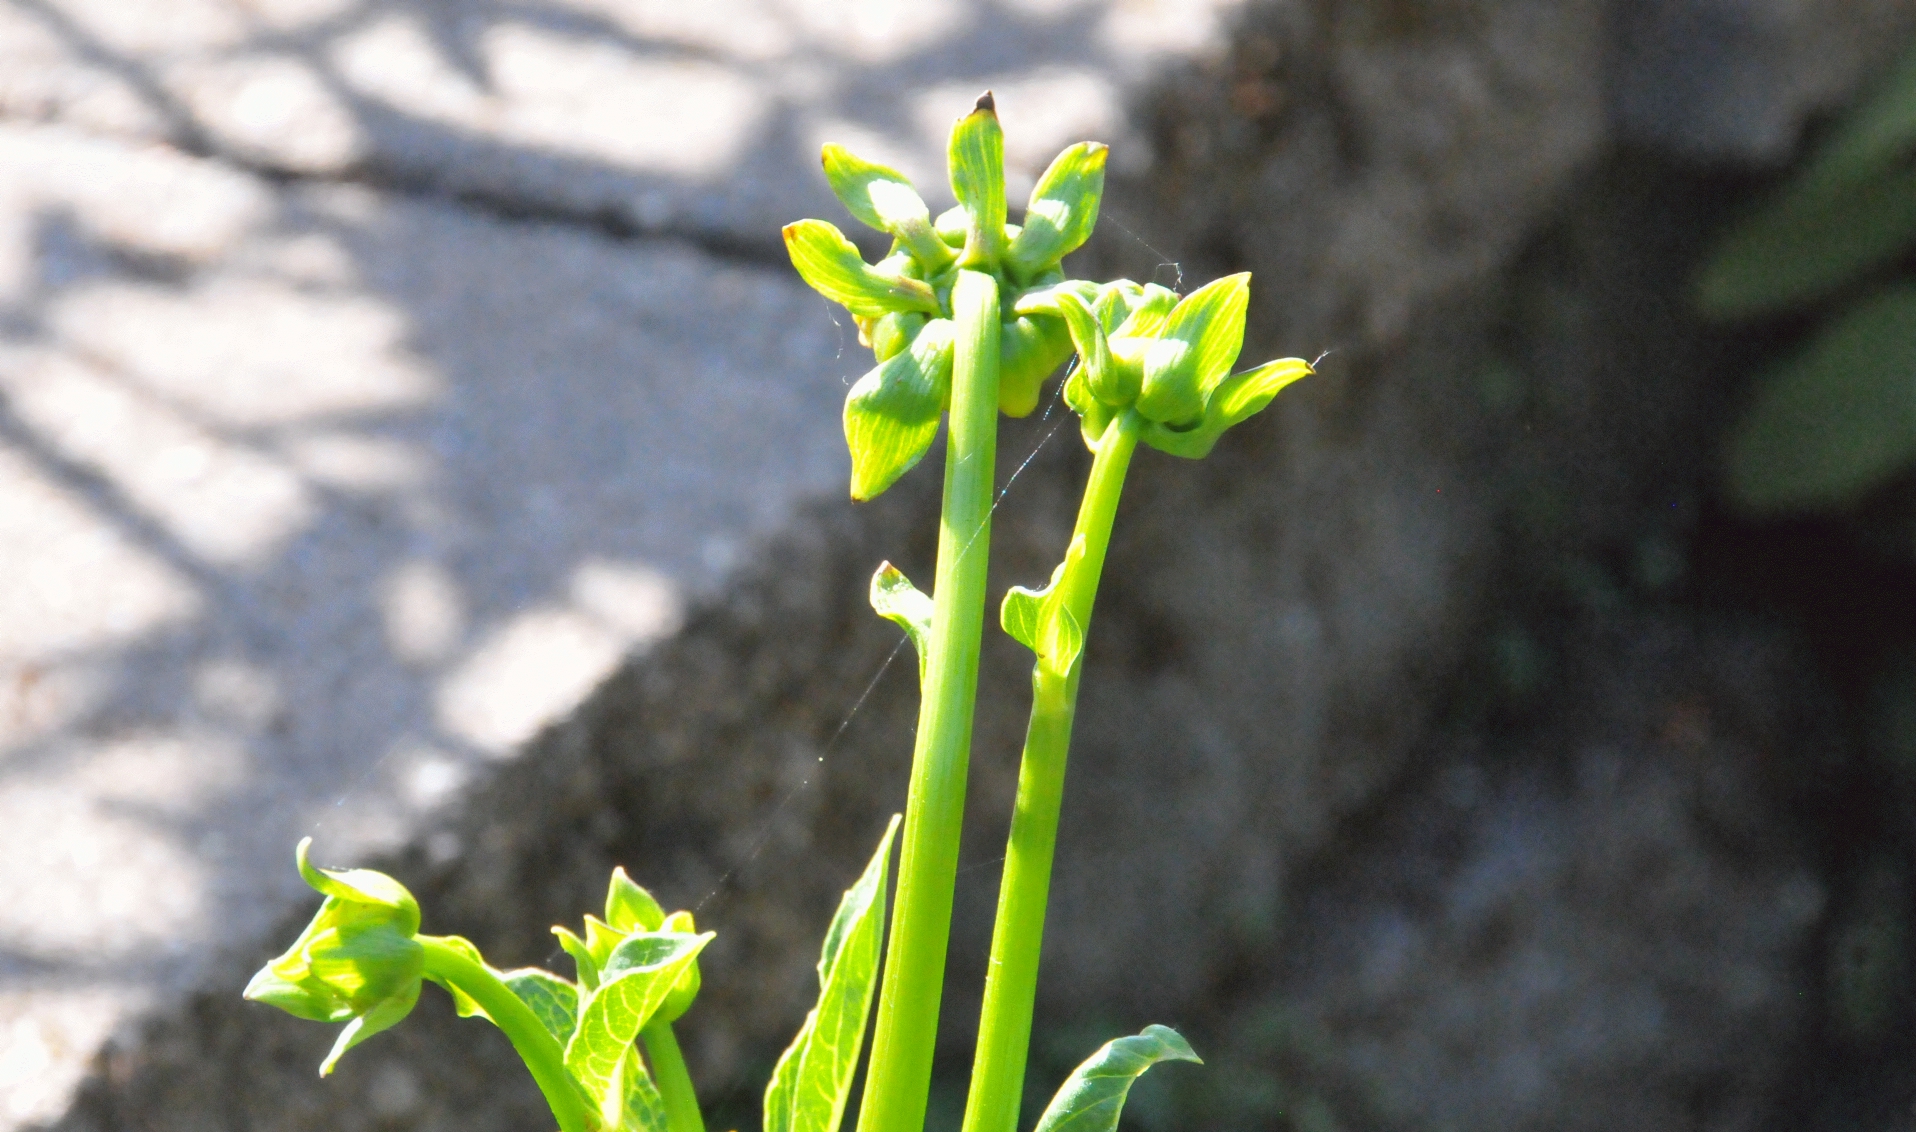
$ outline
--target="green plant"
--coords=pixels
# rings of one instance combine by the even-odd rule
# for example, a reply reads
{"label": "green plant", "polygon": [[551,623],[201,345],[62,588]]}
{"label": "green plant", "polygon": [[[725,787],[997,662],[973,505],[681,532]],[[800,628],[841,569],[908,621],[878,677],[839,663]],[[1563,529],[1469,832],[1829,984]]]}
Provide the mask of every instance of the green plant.
{"label": "green plant", "polygon": [[1910,52],[1870,98],[1845,119],[1802,169],[1756,210],[1730,228],[1709,259],[1699,280],[1699,304],[1707,316],[1728,320],[1800,310],[1837,294],[1843,297],[1802,348],[1760,378],[1754,399],[1726,436],[1724,474],[1733,500],[1751,512],[1778,512],[1834,508],[1852,503],[1916,462],[1916,277],[1892,267],[1916,242],[1916,51]]}
{"label": "green plant", "polygon": [[[1007,223],[1001,131],[988,93],[951,133],[949,175],[958,206],[935,218],[900,174],[827,145],[822,160],[832,188],[854,217],[893,237],[891,253],[872,266],[832,224],[807,219],[784,229],[792,261],[809,284],[850,311],[878,364],[852,388],[844,410],[855,500],[875,497],[918,462],[949,415],[942,515],[933,595],[926,596],[887,563],[872,578],[871,605],[906,630],[920,661],[921,705],[888,949],[885,943],[887,863],[902,820],[895,816],[862,878],[846,893],[822,947],[819,1000],[774,1071],[764,1102],[764,1132],[836,1132],[848,1103],[875,991],[878,1016],[858,1123],[861,1132],[923,1128],[951,917],[985,599],[998,412],[1030,414],[1048,377],[1076,354],[1062,391],[1095,458],[1065,558],[1042,589],[1012,588],[1002,606],[1003,629],[1034,652],[1033,699],[999,901],[964,1132],[1013,1132],[1020,1107],[1047,896],[1084,645],[1124,480],[1138,444],[1195,459],[1311,367],[1287,358],[1232,375],[1244,334],[1249,275],[1227,276],[1183,297],[1159,286],[1067,280],[1059,263],[1091,235],[1102,197],[1105,147],[1087,142],[1065,149],[1037,183],[1020,226]],[[301,875],[327,898],[307,931],[255,977],[246,994],[304,1018],[347,1023],[321,1074],[357,1043],[406,1016],[426,980],[447,988],[462,1014],[488,1018],[504,1031],[533,1073],[564,1132],[702,1132],[702,1116],[671,1029],[699,990],[698,954],[708,940],[685,911],[667,915],[650,895],[615,870],[602,919],[587,916],[583,936],[555,928],[578,976],[571,982],[543,970],[494,971],[464,939],[420,935],[418,906],[398,883],[378,873],[314,870],[299,847]],[[1132,1082],[1156,1061],[1198,1059],[1176,1032],[1154,1025],[1105,1045],[1068,1078],[1038,1123],[1038,1132],[1110,1132]]]}

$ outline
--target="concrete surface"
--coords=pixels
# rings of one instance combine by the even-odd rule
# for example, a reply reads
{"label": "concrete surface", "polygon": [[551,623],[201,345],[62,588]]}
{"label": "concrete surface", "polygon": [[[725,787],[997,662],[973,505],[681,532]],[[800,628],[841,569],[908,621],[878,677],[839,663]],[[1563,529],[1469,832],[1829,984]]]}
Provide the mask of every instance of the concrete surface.
{"label": "concrete surface", "polygon": [[782,223],[836,209],[817,172],[817,148],[829,139],[900,167],[947,205],[943,154],[952,110],[992,86],[1007,119],[1013,197],[1019,200],[1058,149],[1089,136],[1124,142],[1123,99],[1164,60],[1189,56],[1213,44],[1238,0],[914,0],[742,0],[689,4],[665,0],[553,0],[531,4],[395,0],[178,0],[159,6],[121,0],[10,0],[0,7],[0,116],[46,118],[212,152],[258,167],[331,177],[363,177],[504,203],[515,209],[606,219],[635,230],[685,232],[771,249]]}
{"label": "concrete surface", "polygon": [[394,848],[426,812],[580,699],[627,654],[663,638],[802,497],[834,493],[845,470],[836,421],[852,344],[820,303],[784,272],[726,264],[672,242],[616,245],[585,231],[490,219],[454,207],[343,187],[278,187],[217,162],[49,127],[0,126],[0,551],[8,582],[0,591],[0,862],[0,1120],[55,1116],[91,1050],[120,1019],[194,979],[215,940],[257,937],[300,892],[287,855],[300,833],[315,833],[329,860]]}

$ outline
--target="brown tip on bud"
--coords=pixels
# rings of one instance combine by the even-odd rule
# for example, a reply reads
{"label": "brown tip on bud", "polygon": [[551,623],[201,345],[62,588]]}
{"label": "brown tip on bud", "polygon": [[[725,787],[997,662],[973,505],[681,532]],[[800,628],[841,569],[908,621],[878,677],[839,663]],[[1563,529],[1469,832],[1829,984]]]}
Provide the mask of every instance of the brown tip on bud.
{"label": "brown tip on bud", "polygon": [[988,89],[976,100],[975,110],[995,113],[995,100],[992,92]]}

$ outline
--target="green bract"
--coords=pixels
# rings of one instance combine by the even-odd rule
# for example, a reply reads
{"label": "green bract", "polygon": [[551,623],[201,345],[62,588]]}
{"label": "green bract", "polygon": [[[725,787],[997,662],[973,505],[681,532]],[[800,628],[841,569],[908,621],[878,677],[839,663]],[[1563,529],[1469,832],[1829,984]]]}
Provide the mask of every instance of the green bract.
{"label": "green bract", "polygon": [[865,264],[856,247],[833,224],[807,219],[787,226],[783,234],[793,263],[807,283],[828,298],[846,307],[853,315],[874,318],[901,311],[938,312],[941,307],[932,288],[919,279],[879,270]]}
{"label": "green bract", "polygon": [[329,1074],[345,1051],[405,1018],[417,1000],[424,971],[424,951],[414,939],[420,923],[419,907],[408,891],[390,878],[367,870],[330,871],[313,868],[308,859],[311,838],[302,840],[295,852],[299,871],[308,884],[326,897],[315,917],[288,950],[262,968],[249,983],[244,995],[313,1021],[348,1022],[322,1066],[321,1075]]}
{"label": "green bract", "polygon": [[932,629],[933,602],[889,562],[882,563],[871,580],[870,602],[875,612],[896,624],[907,633],[917,655],[921,682],[924,675]]}
{"label": "green bract", "polygon": [[839,146],[828,144],[822,150],[822,161],[830,186],[854,217],[872,227],[891,234],[909,251],[926,277],[940,273],[957,258],[934,230],[928,209],[908,180],[892,169],[861,159]]}
{"label": "green bract", "polygon": [[1059,264],[1063,257],[1081,246],[1092,235],[1101,202],[1107,147],[1098,143],[1077,143],[1059,154],[1037,183],[1028,202],[1021,231],[1012,239],[1008,254],[1010,269],[1019,280],[1032,281]]}
{"label": "green bract", "polygon": [[1066,603],[1065,577],[1080,568],[1086,552],[1087,539],[1081,534],[1074,537],[1064,560],[1056,568],[1048,584],[1037,590],[1014,586],[1008,591],[1001,607],[1001,625],[1005,632],[1035,653],[1042,673],[1057,678],[1068,677],[1083,649],[1084,629]]}
{"label": "green bract", "polygon": [[853,464],[850,494],[857,500],[871,499],[885,490],[923,457],[937,433],[939,420],[949,402],[955,327],[951,319],[939,318],[920,327],[907,348],[887,357],[852,386],[844,408],[844,426]]}

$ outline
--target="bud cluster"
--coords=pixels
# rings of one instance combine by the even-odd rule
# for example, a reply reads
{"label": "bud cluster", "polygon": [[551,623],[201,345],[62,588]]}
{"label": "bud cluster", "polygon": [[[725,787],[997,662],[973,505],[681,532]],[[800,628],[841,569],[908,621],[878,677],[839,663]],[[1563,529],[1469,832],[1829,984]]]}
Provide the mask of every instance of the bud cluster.
{"label": "bud cluster", "polygon": [[1002,135],[989,92],[951,130],[950,184],[958,205],[933,219],[925,202],[901,173],[827,144],[821,156],[829,185],[854,218],[892,237],[891,249],[874,266],[837,227],[820,220],[798,221],[783,231],[792,262],[811,287],[848,309],[878,364],[852,386],[843,415],[853,464],[851,494],[857,500],[874,498],[923,458],[950,403],[955,334],[950,295],[960,269],[993,274],[1002,291],[998,408],[1008,416],[1022,417],[1036,408],[1044,381],[1075,353],[1080,362],[1063,389],[1067,403],[1083,418],[1086,441],[1094,445],[1112,419],[1134,409],[1145,423],[1139,439],[1166,453],[1193,458],[1207,454],[1223,431],[1262,409],[1283,386],[1313,371],[1294,357],[1231,376],[1243,339],[1249,275],[1230,275],[1181,298],[1166,287],[1123,280],[1103,285],[1065,278],[1060,261],[1087,241],[1097,221],[1104,185],[1106,146],[1081,142],[1061,152],[1037,182],[1020,225],[1007,221]]}

